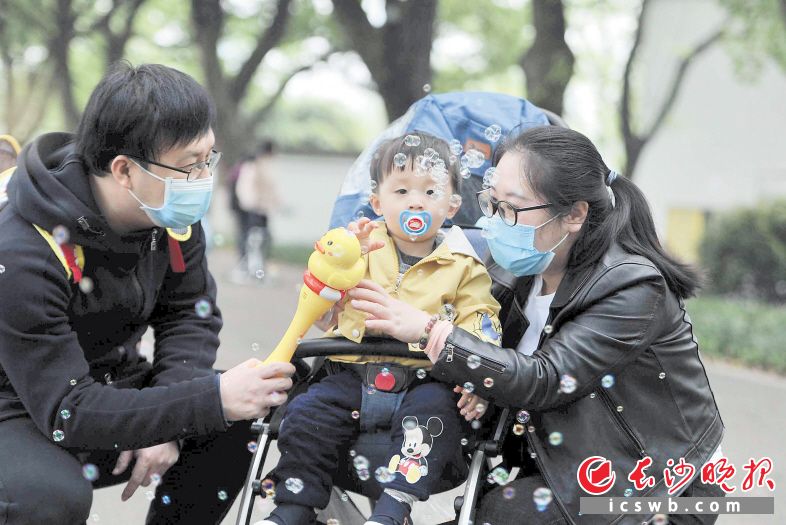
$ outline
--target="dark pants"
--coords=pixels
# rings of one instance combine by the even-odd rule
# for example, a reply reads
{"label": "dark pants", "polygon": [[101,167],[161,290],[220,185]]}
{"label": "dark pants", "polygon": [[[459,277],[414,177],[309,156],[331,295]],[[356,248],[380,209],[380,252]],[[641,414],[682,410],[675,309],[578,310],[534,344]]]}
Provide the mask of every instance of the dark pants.
{"label": "dark pants", "polygon": [[[84,524],[89,517],[93,489],[113,485],[127,481],[134,466],[133,462],[123,474],[116,476],[110,474],[120,453],[107,451],[91,452],[72,452],[58,446],[44,436],[29,418],[17,418],[0,422],[0,525]],[[251,436],[248,422],[237,422],[226,432],[185,440],[177,463],[164,475],[148,512],[146,524],[218,524],[225,515],[244,482],[251,458],[246,446]],[[96,464],[101,474],[94,484],[83,477],[82,464]],[[219,491],[227,492],[226,499],[218,498]],[[139,487],[145,493],[153,487]]]}
{"label": "dark pants", "polygon": [[[479,512],[474,523],[525,523],[533,525],[563,525],[569,523],[563,516],[556,502],[552,501],[543,511],[538,510],[533,499],[533,494],[536,489],[548,486],[542,476],[537,472],[515,480],[502,487],[498,487],[488,493],[482,498]],[[724,497],[724,493],[717,485],[705,485],[696,479],[679,497]],[[716,522],[718,515],[675,515],[669,515],[669,525],[710,525]],[[514,488],[513,497],[505,497],[505,488]],[[511,496],[509,489],[507,495]]]}
{"label": "dark pants", "polygon": [[[338,462],[347,460],[338,454],[357,439],[359,429],[359,421],[352,417],[352,412],[361,409],[363,385],[358,375],[348,369],[327,376],[290,402],[279,433],[278,442],[281,458],[274,474],[277,484],[275,500],[277,504],[292,503],[310,507],[324,508],[328,503]],[[442,421],[442,433],[435,437],[425,437],[433,443],[427,454],[410,462],[405,466],[427,465],[427,473],[413,483],[406,480],[405,475],[399,472],[384,487],[411,494],[422,500],[427,499],[439,484],[440,478],[457,456],[455,451],[460,450],[461,426],[453,392],[447,385],[435,382],[426,382],[411,386],[393,416],[390,448],[384,465],[369,465],[369,473],[372,477],[380,466],[387,468],[389,459],[397,455],[403,457],[404,439],[403,419],[408,416],[416,417],[419,424],[425,426],[430,418],[437,417]],[[296,493],[285,488],[288,477],[302,480],[302,490]],[[422,444],[423,428],[409,434],[413,439],[414,449],[424,450]]]}
{"label": "dark pants", "polygon": [[260,228],[263,235],[263,239],[262,244],[264,257],[268,259],[272,245],[272,238],[268,224],[268,217],[269,216],[240,210],[238,211],[239,225],[239,233],[237,245],[241,257],[246,257],[248,236],[252,228]]}

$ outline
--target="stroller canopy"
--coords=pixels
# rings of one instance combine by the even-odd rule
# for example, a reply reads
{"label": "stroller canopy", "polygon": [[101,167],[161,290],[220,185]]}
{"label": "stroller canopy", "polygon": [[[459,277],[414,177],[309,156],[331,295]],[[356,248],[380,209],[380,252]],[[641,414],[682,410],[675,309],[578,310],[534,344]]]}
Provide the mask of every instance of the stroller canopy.
{"label": "stroller canopy", "polygon": [[484,174],[491,165],[495,150],[512,131],[522,131],[527,128],[554,123],[561,124],[558,117],[550,115],[523,99],[503,94],[472,92],[459,92],[426,96],[414,103],[404,115],[389,125],[359,156],[350,169],[335,202],[331,216],[330,227],[344,226],[362,216],[378,218],[367,202],[371,193],[370,176],[370,167],[372,156],[383,141],[413,131],[422,131],[441,138],[448,142],[456,140],[463,146],[463,155],[472,149],[482,153],[483,163],[479,162],[480,156],[473,152],[473,162],[462,164],[470,169],[471,175],[461,183],[463,203],[453,222],[463,226],[474,225],[481,214],[474,194],[482,188]]}

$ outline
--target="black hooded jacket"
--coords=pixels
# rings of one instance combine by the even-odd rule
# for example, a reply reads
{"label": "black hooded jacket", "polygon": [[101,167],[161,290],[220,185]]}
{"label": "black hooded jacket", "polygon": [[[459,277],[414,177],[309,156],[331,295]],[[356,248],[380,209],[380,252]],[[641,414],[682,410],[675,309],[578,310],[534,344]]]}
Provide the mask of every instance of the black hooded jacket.
{"label": "black hooded jacket", "polygon": [[[180,244],[187,269],[183,274],[171,271],[167,231],[162,228],[122,235],[113,232],[100,212],[91,192],[90,179],[74,150],[72,135],[59,133],[42,136],[23,150],[8,189],[9,202],[0,211],[0,421],[16,417],[30,417],[44,434],[66,448],[129,450],[226,428],[217,380],[213,368],[222,319],[215,305],[216,287],[206,265],[204,234],[199,224],[193,225],[191,237]],[[81,245],[84,253],[83,275],[92,281],[92,290],[70,279],[55,250],[34,225],[49,233],[61,225],[69,231],[69,243]],[[152,368],[137,354],[135,345],[149,325],[155,330],[156,342]],[[207,315],[204,301],[212,307]]]}

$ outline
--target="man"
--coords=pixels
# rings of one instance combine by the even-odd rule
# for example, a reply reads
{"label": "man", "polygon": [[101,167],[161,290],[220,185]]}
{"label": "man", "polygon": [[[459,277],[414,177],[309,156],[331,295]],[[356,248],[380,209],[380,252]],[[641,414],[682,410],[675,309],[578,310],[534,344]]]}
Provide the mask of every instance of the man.
{"label": "man", "polygon": [[[241,487],[250,459],[248,421],[267,414],[269,407],[283,402],[294,368],[288,364],[259,367],[252,359],[220,375],[212,370],[222,321],[215,304],[216,288],[204,255],[205,239],[199,221],[209,206],[214,169],[221,155],[214,151],[214,108],[206,91],[187,75],[162,65],[120,65],[107,74],[92,93],[76,135],[57,133],[43,135],[23,150],[8,186],[8,202],[0,211],[0,507],[5,524],[84,523],[89,514],[93,488],[128,481],[121,498],[128,499],[139,486],[157,485],[146,523],[219,523]],[[139,355],[136,344],[149,325],[154,329],[156,342],[152,365]]]}

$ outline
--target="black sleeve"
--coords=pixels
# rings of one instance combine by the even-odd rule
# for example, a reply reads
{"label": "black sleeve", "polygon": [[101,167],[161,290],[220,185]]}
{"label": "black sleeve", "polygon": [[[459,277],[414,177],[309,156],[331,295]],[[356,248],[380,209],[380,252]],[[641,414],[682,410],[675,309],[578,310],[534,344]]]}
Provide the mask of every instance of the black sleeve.
{"label": "black sleeve", "polygon": [[190,239],[181,243],[186,269],[184,273],[176,273],[169,270],[166,276],[155,308],[149,321],[155,332],[154,370],[153,385],[168,385],[181,381],[213,374],[213,367],[219,342],[218,334],[223,324],[220,311],[216,305],[216,284],[209,271],[205,251],[205,236],[200,224],[192,226],[192,235]]}
{"label": "black sleeve", "polygon": [[[659,313],[667,288],[664,279],[651,267],[630,264],[627,269],[613,268],[595,282],[587,297],[596,297],[579,314],[567,321],[531,357],[511,349],[502,349],[481,341],[460,329],[454,329],[431,372],[433,376],[451,384],[473,383],[477,395],[505,406],[523,407],[535,410],[547,410],[569,403],[595,389],[604,375],[620,369],[648,348],[658,333]],[[562,391],[559,384],[563,375],[575,378],[576,388],[571,392]],[[480,367],[469,367],[466,362],[474,353],[480,360]]]}
{"label": "black sleeve", "polygon": [[40,431],[50,439],[65,447],[126,450],[140,448],[190,435],[204,434],[226,428],[221,410],[219,390],[213,375],[190,381],[139,390],[118,389],[95,382],[89,375],[89,367],[68,316],[71,288],[63,267],[41,237],[30,243],[4,250],[5,271],[0,276],[0,297],[4,304],[0,311],[0,364],[13,390]]}

